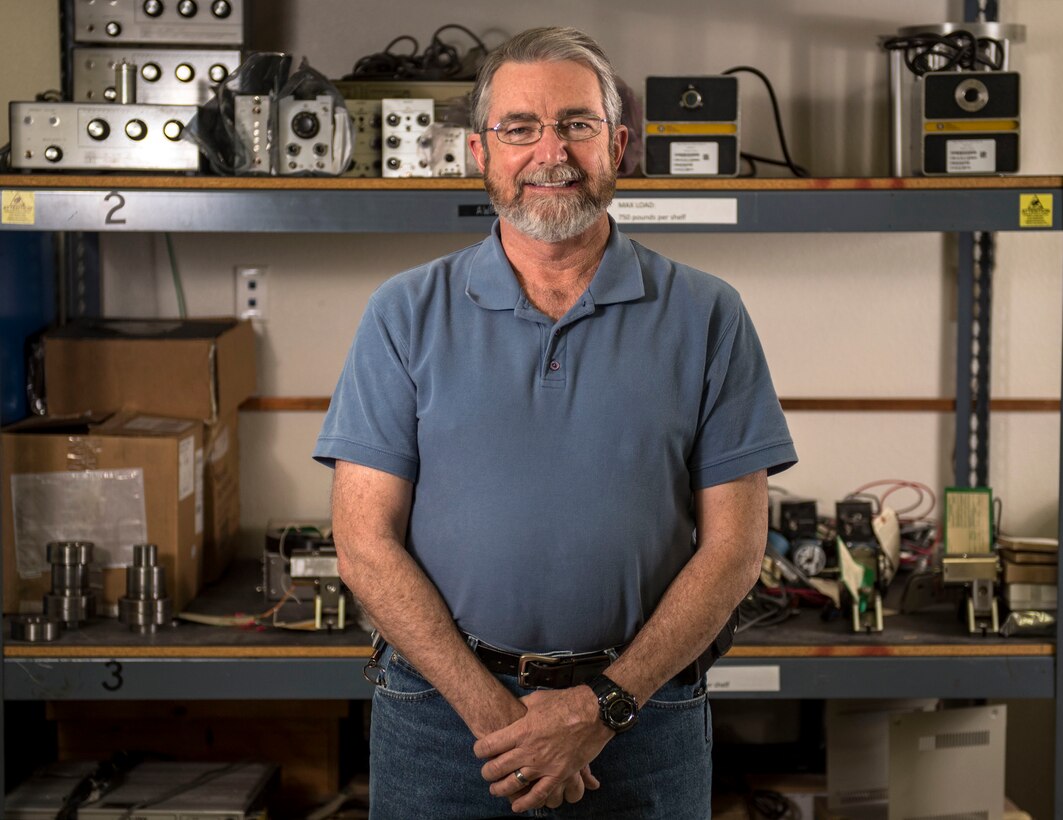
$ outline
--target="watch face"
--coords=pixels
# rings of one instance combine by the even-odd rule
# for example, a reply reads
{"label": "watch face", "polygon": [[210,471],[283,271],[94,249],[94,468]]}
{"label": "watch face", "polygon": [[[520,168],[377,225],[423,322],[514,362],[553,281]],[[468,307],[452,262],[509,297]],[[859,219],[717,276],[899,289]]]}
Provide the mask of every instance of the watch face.
{"label": "watch face", "polygon": [[619,725],[623,725],[631,721],[635,715],[635,711],[632,704],[625,699],[617,700],[610,704],[608,708],[608,714],[610,722]]}

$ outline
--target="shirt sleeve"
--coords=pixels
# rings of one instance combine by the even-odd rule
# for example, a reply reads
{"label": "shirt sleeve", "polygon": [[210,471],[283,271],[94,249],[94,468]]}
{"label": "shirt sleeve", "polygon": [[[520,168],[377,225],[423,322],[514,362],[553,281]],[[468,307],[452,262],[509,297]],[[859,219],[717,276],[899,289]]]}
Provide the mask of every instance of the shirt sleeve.
{"label": "shirt sleeve", "polygon": [[761,469],[766,469],[769,475],[781,472],[796,463],[797,457],[785,419],[773,385],[761,344],[745,307],[740,303],[709,357],[698,429],[689,463],[693,490],[728,482]]}
{"label": "shirt sleeve", "polygon": [[409,351],[405,341],[393,332],[375,299],[371,299],[346,360],[317,441],[313,456],[319,462],[334,468],[336,460],[348,461],[387,472],[412,482],[416,481],[419,463],[417,441],[416,387],[408,372]]}

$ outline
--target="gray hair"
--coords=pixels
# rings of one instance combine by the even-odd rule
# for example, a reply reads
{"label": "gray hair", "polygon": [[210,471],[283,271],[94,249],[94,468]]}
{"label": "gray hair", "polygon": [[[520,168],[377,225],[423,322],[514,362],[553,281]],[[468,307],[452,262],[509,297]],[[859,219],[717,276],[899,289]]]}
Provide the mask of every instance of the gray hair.
{"label": "gray hair", "polygon": [[480,133],[488,127],[487,118],[491,97],[491,84],[496,71],[507,62],[524,63],[573,61],[583,64],[596,74],[601,91],[605,116],[611,131],[620,121],[622,106],[617,86],[617,78],[610,62],[598,44],[580,30],[564,27],[541,27],[527,30],[511,38],[489,53],[478,70],[476,84],[472,94],[472,127]]}

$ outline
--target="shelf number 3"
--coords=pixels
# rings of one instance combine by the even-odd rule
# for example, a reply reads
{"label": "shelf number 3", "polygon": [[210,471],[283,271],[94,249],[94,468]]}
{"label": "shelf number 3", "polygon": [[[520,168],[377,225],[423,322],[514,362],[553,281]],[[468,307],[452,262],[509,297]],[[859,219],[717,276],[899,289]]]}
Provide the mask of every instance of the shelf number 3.
{"label": "shelf number 3", "polygon": [[114,214],[123,209],[126,203],[124,198],[118,191],[110,191],[104,199],[105,204],[113,199],[117,201],[107,213],[105,219],[105,224],[112,225],[119,225],[126,224],[126,218],[116,218]]}
{"label": "shelf number 3", "polygon": [[117,691],[123,686],[124,680],[122,676],[122,664],[116,660],[111,660],[104,664],[105,668],[109,670],[112,680],[106,680],[102,682],[103,688],[109,691]]}

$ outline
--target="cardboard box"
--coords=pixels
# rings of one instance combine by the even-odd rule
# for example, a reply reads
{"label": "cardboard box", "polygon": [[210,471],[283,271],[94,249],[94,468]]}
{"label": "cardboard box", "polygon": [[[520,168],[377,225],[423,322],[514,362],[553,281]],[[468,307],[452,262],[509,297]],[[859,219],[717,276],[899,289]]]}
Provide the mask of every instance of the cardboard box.
{"label": "cardboard box", "polygon": [[113,412],[122,408],[146,414],[199,420],[212,425],[238,408],[256,390],[254,335],[250,322],[228,319],[154,320],[94,319],[76,321],[44,335],[45,387],[49,415]]}
{"label": "cardboard box", "polygon": [[191,421],[120,413],[102,421],[91,418],[33,418],[0,431],[0,472],[2,479],[3,598],[5,612],[40,612],[44,593],[51,588],[50,569],[46,560],[46,544],[51,541],[82,540],[94,542],[94,562],[102,567],[102,585],[97,602],[98,614],[117,614],[117,600],[126,593],[126,567],[132,560],[132,545],[144,542],[156,544],[175,612],[180,611],[199,591],[202,575],[202,528],[197,526],[197,499],[196,451],[202,449],[201,424]]}
{"label": "cardboard box", "polygon": [[238,433],[238,414],[234,409],[221,418],[215,425],[204,425],[203,474],[203,521],[204,533],[203,582],[217,581],[238,551],[240,520],[240,463]]}
{"label": "cardboard box", "polygon": [[250,322],[224,318],[204,320],[141,320],[99,319],[74,322],[45,336],[45,384],[50,415],[109,412],[121,409],[167,417],[197,419],[206,425],[202,434],[204,449],[196,453],[203,464],[202,513],[204,581],[217,581],[237,551],[240,516],[239,487],[238,406],[256,390],[254,336]]}

